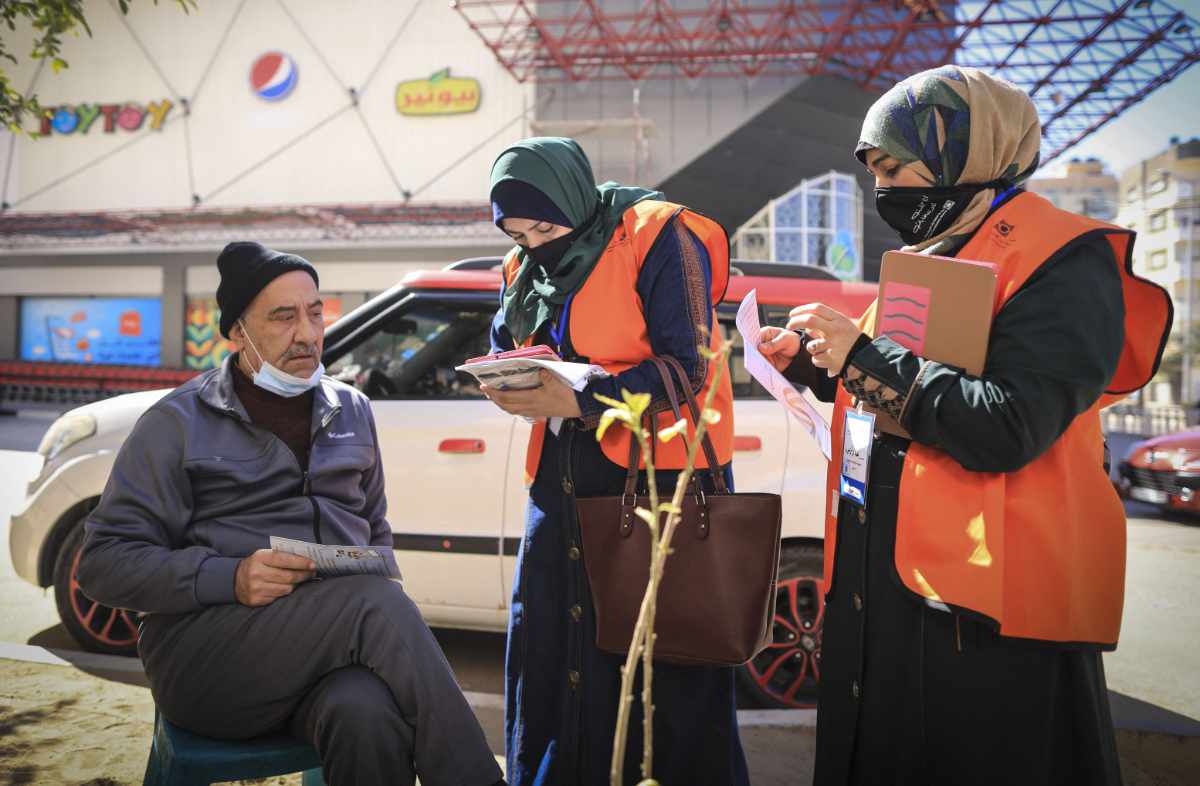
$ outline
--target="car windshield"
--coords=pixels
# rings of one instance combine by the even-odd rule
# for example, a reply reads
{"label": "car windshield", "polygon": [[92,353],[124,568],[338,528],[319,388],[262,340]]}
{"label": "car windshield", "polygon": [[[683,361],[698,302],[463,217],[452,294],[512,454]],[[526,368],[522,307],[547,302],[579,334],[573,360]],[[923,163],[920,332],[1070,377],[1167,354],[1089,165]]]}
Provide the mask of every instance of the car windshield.
{"label": "car windshield", "polygon": [[357,387],[374,400],[483,397],[472,377],[453,370],[468,358],[486,354],[490,348],[489,327],[496,308],[494,304],[446,303],[419,301],[391,317],[369,338],[332,364],[328,370],[331,375]]}

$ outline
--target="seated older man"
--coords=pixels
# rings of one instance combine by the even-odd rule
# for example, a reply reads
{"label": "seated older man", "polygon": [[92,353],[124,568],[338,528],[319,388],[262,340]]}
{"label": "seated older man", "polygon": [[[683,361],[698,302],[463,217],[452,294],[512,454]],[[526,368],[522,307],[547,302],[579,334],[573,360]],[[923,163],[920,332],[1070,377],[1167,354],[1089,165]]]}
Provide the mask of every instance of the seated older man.
{"label": "seated older man", "polygon": [[86,594],[103,604],[145,612],[138,647],[158,707],[172,722],[203,735],[237,740],[283,729],[312,742],[320,753],[327,782],[334,785],[413,784],[416,772],[428,786],[492,786],[502,775],[432,633],[399,583],[380,576],[353,576],[313,582],[314,566],[307,558],[268,549],[272,535],[318,543],[391,547],[380,453],[369,403],[359,392],[322,375],[323,318],[316,270],[304,259],[245,242],[229,244],[219,255],[221,331],[237,349],[222,365],[174,390],[145,413],[122,448],[100,503],[89,519],[79,578]]}

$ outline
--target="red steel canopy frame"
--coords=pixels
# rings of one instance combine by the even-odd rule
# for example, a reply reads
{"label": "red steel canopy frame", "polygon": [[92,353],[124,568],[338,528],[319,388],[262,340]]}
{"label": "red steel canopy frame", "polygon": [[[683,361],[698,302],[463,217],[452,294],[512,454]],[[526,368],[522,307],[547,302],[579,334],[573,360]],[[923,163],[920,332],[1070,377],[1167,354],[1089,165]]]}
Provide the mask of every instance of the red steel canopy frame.
{"label": "red steel canopy frame", "polygon": [[870,89],[885,89],[908,75],[947,63],[979,67],[1016,83],[1032,95],[1043,124],[1043,160],[1053,159],[1200,59],[1199,23],[1162,0],[859,0],[855,1],[643,0],[604,3],[597,0],[458,0],[451,4],[518,81],[569,82],[622,79],[635,80],[729,76],[750,78],[766,74],[837,74]]}

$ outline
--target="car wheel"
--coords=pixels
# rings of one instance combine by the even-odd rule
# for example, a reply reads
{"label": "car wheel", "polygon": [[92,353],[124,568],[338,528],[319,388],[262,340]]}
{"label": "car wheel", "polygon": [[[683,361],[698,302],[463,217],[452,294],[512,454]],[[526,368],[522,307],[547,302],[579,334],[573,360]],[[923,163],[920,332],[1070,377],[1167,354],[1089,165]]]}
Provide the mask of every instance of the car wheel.
{"label": "car wheel", "polygon": [[770,708],[805,708],[815,706],[820,673],[821,645],[824,608],[823,554],[821,546],[805,544],[786,544],[781,551],[772,644],[738,671],[745,692],[762,706]]}
{"label": "car wheel", "polygon": [[66,537],[57,556],[54,573],[55,600],[60,618],[71,637],[87,651],[117,655],[136,656],[138,623],[135,613],[121,609],[114,609],[95,602],[84,594],[77,580],[77,575],[83,539],[84,529],[81,521]]}

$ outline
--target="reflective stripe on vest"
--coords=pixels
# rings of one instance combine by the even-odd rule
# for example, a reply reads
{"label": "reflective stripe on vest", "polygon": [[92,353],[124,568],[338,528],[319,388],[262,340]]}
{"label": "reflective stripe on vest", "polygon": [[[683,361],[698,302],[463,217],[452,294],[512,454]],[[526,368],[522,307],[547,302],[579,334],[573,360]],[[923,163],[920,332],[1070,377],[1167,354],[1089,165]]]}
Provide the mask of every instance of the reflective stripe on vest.
{"label": "reflective stripe on vest", "polygon": [[[709,347],[716,349],[722,340],[714,306],[723,298],[729,276],[729,248],[727,234],[718,223],[675,204],[647,199],[628,208],[595,268],[573,298],[568,329],[574,352],[615,375],[653,357],[637,285],[638,276],[646,258],[663,229],[676,216],[706,247],[712,268],[710,298],[713,332]],[[732,384],[726,367],[711,406],[721,414],[721,421],[708,427],[720,463],[731,461],[733,436]],[[620,466],[627,466],[630,435],[624,428],[614,427],[608,430],[600,444],[607,458]],[[687,463],[683,440],[657,444],[656,466],[665,469],[680,469]],[[539,462],[545,431],[545,421],[534,424],[527,451],[526,482],[531,485]],[[506,258],[503,268],[505,284],[514,278],[520,265],[515,248]],[[697,397],[703,403],[715,375],[716,364],[708,363],[707,378]],[[666,411],[656,417],[656,430],[673,424],[674,417]],[[708,466],[702,452],[697,459],[697,467]],[[694,433],[694,424],[688,414],[689,433]],[[524,345],[534,343],[531,336]]]}
{"label": "reflective stripe on vest", "polygon": [[[904,586],[916,595],[979,614],[993,621],[1003,636],[1114,647],[1119,635],[1123,601],[1125,557],[1125,519],[1123,507],[1104,469],[1099,411],[1147,383],[1156,372],[1171,322],[1171,303],[1167,292],[1132,273],[1133,232],[1059,210],[1041,196],[1022,192],[992,214],[957,256],[998,265],[998,285],[993,317],[1036,271],[1070,242],[1093,232],[1102,235],[1110,244],[1121,273],[1125,305],[1125,342],[1117,371],[1101,399],[1078,417],[1045,453],[1015,473],[969,472],[942,451],[913,442],[905,457],[900,485],[894,566]],[[836,508],[826,510],[825,581],[831,589],[837,527]],[[845,409],[854,403],[840,385],[833,423],[833,456],[840,456]],[[836,499],[836,465],[832,462],[827,483],[831,507]],[[869,327],[873,321],[873,305],[859,325]]]}

